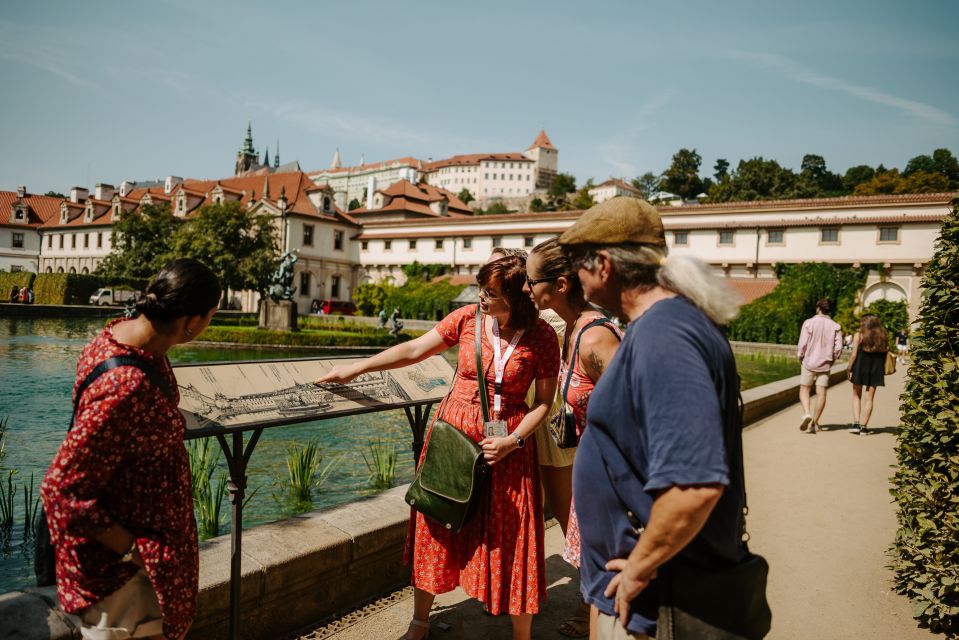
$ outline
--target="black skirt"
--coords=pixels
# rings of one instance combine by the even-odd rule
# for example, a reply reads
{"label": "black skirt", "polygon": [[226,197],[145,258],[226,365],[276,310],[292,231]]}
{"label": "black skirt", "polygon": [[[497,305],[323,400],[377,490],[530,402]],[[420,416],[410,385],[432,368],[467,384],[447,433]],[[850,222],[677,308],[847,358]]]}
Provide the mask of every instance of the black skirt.
{"label": "black skirt", "polygon": [[865,352],[861,344],[858,349],[855,361],[852,368],[852,383],[856,385],[869,386],[875,387],[884,386],[884,373],[886,357],[886,352]]}

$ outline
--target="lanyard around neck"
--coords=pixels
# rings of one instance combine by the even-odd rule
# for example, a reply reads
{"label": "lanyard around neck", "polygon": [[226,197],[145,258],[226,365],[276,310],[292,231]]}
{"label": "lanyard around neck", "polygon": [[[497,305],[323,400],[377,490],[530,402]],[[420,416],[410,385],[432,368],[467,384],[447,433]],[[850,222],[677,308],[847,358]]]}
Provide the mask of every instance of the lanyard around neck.
{"label": "lanyard around neck", "polygon": [[492,329],[494,337],[493,345],[494,347],[494,401],[493,411],[497,418],[501,408],[502,384],[506,365],[511,355],[523,334],[525,330],[519,330],[515,332],[506,351],[501,357],[499,324],[497,319],[493,317],[493,322]]}

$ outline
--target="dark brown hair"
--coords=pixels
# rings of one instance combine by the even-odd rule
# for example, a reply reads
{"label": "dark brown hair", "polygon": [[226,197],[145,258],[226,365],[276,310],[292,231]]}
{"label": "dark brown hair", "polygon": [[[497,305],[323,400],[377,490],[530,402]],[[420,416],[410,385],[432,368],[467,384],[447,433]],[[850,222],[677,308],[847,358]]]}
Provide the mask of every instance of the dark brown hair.
{"label": "dark brown hair", "polygon": [[481,288],[486,288],[495,283],[499,286],[503,297],[510,309],[510,313],[508,325],[515,329],[533,329],[538,318],[538,313],[529,295],[523,291],[526,279],[525,259],[517,256],[508,256],[487,263],[481,268],[477,277],[477,282]]}
{"label": "dark brown hair", "polygon": [[569,255],[564,251],[557,238],[553,237],[537,245],[532,249],[531,253],[540,257],[541,261],[538,276],[542,278],[554,278],[565,277],[569,284],[568,298],[575,303],[583,299],[583,290],[577,274],[572,267],[572,262]]}
{"label": "dark brown hair", "polygon": [[888,351],[888,335],[879,318],[873,314],[866,314],[861,317],[861,343],[864,351],[872,353]]}
{"label": "dark brown hair", "polygon": [[194,259],[182,258],[168,262],[153,279],[149,284],[145,294],[138,299],[135,306],[136,312],[145,316],[156,325],[166,327],[178,318],[205,315],[218,304],[221,296],[221,287],[216,277],[209,268]]}
{"label": "dark brown hair", "polygon": [[822,313],[826,315],[831,315],[832,306],[830,301],[828,298],[824,298],[817,301],[816,305],[816,309]]}

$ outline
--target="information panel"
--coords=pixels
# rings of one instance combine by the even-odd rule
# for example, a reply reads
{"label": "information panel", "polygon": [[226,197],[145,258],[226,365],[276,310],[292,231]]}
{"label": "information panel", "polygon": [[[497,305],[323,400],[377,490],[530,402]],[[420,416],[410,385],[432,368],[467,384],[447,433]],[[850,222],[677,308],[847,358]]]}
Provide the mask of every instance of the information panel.
{"label": "information panel", "polygon": [[360,358],[307,359],[303,360],[266,360],[253,362],[183,365],[174,367],[181,397],[179,408],[186,418],[188,430],[230,431],[258,426],[275,426],[373,410],[382,410],[385,405],[407,406],[420,403],[440,401],[449,391],[454,371],[442,356],[433,356],[419,363],[395,370],[364,374],[348,383],[318,386],[313,383],[337,365],[355,362]]}

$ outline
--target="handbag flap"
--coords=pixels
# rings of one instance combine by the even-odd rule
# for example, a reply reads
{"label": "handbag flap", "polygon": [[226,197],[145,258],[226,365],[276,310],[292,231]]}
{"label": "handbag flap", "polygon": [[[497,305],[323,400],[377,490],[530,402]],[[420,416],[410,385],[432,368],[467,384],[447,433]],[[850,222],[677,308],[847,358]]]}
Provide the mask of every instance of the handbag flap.
{"label": "handbag flap", "polygon": [[482,450],[474,441],[454,427],[438,419],[433,426],[419,475],[420,486],[425,490],[455,502],[467,503],[473,493],[477,460],[482,454]]}

